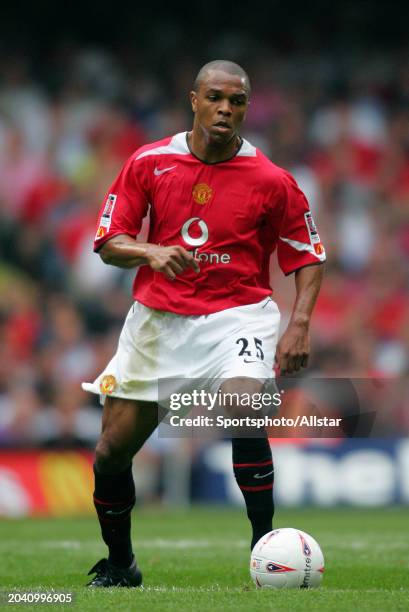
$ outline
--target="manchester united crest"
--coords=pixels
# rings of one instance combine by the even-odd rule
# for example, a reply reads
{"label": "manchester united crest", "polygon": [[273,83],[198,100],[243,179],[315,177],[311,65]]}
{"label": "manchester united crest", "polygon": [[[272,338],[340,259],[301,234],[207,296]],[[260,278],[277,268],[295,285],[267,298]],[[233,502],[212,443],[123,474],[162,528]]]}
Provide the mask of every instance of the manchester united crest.
{"label": "manchester united crest", "polygon": [[111,375],[105,375],[102,379],[100,383],[100,390],[102,394],[110,394],[114,391],[117,386],[117,382],[115,376]]}
{"label": "manchester united crest", "polygon": [[100,226],[97,231],[96,235],[96,239],[99,239],[103,237],[106,233],[106,229],[104,227]]}
{"label": "manchester united crest", "polygon": [[213,189],[205,183],[196,184],[193,188],[192,193],[194,200],[199,204],[203,205],[209,203],[213,195]]}

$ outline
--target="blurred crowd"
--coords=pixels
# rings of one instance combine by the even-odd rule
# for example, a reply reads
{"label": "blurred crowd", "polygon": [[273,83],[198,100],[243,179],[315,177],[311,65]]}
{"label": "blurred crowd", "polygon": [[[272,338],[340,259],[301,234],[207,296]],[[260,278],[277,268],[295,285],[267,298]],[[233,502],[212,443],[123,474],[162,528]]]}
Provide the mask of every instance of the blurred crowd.
{"label": "blurred crowd", "polygon": [[[0,445],[93,446],[100,430],[99,399],[81,391],[80,382],[93,380],[112,355],[124,317],[131,302],[131,284],[134,273],[104,265],[92,250],[97,215],[109,185],[128,156],[140,145],[190,128],[192,121],[187,95],[199,66],[210,58],[185,59],[163,74],[109,51],[72,46],[61,51],[52,73],[33,65],[21,54],[1,58],[0,116]],[[408,281],[409,229],[409,57],[379,56],[330,59],[323,55],[277,57],[272,53],[246,63],[253,88],[244,136],[260,148],[276,163],[291,171],[310,201],[328,256],[326,276],[313,320],[310,376],[372,378],[401,378],[408,375],[409,313]],[[284,278],[272,257],[272,282],[284,325],[289,316],[294,292],[292,277]],[[400,397],[389,406],[388,424],[398,432],[409,431],[408,414]]]}

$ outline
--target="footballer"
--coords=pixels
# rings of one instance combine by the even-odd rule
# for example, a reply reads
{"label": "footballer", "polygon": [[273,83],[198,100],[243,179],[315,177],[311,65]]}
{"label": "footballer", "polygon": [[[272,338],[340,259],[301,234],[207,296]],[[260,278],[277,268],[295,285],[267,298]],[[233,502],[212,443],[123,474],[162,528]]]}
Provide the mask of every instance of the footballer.
{"label": "footballer", "polygon": [[[109,556],[92,567],[90,587],[139,587],[143,580],[131,543],[131,512],[136,499],[131,465],[133,458],[158,424],[158,380],[163,378],[182,379],[222,379],[222,392],[259,393],[265,381],[274,376],[274,359],[282,374],[291,374],[307,366],[309,351],[309,325],[322,278],[325,255],[307,200],[290,174],[276,165],[240,135],[251,95],[249,78],[242,68],[231,61],[215,60],[201,67],[189,96],[194,117],[192,129],[142,147],[131,156],[109,189],[99,216],[94,248],[106,264],[137,270],[133,288],[133,304],[125,320],[115,355],[94,382],[83,383],[83,389],[103,397],[102,432],[96,448],[94,503]],[[274,468],[268,437],[232,438],[232,465],[237,482],[242,492],[252,530],[251,547],[272,528]],[[294,273],[296,295],[289,324],[279,340],[280,315],[269,281],[269,259],[275,249],[284,275]],[[135,242],[143,220],[149,211],[150,227],[147,243]]]}

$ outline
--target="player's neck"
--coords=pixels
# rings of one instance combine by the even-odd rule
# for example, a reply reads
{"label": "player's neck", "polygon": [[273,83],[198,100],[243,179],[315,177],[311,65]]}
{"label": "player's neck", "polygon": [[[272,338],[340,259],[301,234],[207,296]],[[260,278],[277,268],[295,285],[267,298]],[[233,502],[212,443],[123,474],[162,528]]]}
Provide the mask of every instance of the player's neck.
{"label": "player's neck", "polygon": [[243,140],[236,134],[233,137],[228,143],[219,143],[209,140],[203,132],[195,129],[194,129],[187,134],[187,142],[189,149],[194,156],[205,163],[210,164],[226,161],[234,157],[240,148]]}

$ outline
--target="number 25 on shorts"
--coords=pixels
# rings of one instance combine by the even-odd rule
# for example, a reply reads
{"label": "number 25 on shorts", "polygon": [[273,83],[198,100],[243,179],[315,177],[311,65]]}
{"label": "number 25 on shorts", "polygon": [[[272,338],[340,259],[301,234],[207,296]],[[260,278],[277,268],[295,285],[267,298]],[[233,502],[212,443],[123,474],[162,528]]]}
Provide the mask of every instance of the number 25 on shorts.
{"label": "number 25 on shorts", "polygon": [[[253,341],[251,344],[248,339],[244,337],[236,339],[236,343],[241,347],[238,355],[244,357],[248,356],[249,357],[255,357],[260,360],[264,360],[264,354],[262,348],[262,340],[253,336]],[[252,347],[254,343],[254,348]]]}

